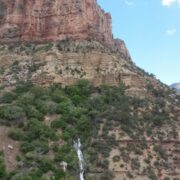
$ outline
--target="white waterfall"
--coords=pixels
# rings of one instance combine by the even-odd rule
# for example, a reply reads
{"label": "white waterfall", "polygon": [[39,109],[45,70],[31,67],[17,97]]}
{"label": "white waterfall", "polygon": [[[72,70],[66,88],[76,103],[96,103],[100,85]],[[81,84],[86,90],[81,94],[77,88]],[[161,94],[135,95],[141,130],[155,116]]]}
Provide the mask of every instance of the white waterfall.
{"label": "white waterfall", "polygon": [[75,140],[74,143],[74,147],[76,150],[79,161],[79,163],[80,175],[79,176],[80,180],[84,180],[84,170],[85,172],[84,167],[84,159],[83,154],[81,150],[81,143],[79,137],[76,142]]}

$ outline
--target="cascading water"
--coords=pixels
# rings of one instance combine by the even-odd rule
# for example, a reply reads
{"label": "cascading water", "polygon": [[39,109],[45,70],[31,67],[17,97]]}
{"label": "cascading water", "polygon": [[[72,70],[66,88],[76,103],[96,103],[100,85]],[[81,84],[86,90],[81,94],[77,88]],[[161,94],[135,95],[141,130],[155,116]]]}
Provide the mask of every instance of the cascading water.
{"label": "cascading water", "polygon": [[84,163],[85,165],[83,154],[81,150],[81,143],[79,137],[76,142],[75,140],[74,143],[74,147],[76,150],[79,161],[79,163],[80,175],[79,176],[80,180],[84,180],[84,170],[85,172]]}

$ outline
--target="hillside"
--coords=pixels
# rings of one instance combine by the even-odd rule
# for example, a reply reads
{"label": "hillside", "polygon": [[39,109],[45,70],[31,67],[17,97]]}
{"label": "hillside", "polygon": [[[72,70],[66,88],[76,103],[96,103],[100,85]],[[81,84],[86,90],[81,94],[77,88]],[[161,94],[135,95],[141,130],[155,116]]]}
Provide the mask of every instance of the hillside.
{"label": "hillside", "polygon": [[[1,128],[4,133],[1,137],[1,143],[0,147],[4,150],[4,159],[7,171],[1,168],[1,178],[6,179],[74,179],[78,179],[78,161],[76,153],[73,147],[73,141],[80,137],[85,161],[85,179],[123,179],[123,177],[129,179],[156,179],[168,177],[174,178],[179,176],[179,142],[179,111],[180,97],[176,96],[176,103],[170,95],[171,91],[156,91],[148,90],[155,99],[148,98],[141,99],[125,95],[125,86],[122,84],[116,87],[103,86],[97,87],[91,86],[86,80],[81,80],[75,85],[68,86],[64,88],[57,84],[45,88],[27,83],[18,85],[13,91],[3,93],[0,99],[1,104],[0,117]],[[68,164],[66,173],[62,171],[60,164],[65,161]],[[3,162],[1,162],[1,167],[4,167]]]}
{"label": "hillside", "polygon": [[[12,1],[0,0],[0,180],[74,180],[78,179],[93,180],[178,180],[180,176],[180,95],[163,83],[134,64],[123,40],[114,39],[112,35],[111,22],[111,16],[100,8],[95,0],[52,0],[38,0],[30,1],[16,0]],[[82,161],[79,159],[83,156]]]}

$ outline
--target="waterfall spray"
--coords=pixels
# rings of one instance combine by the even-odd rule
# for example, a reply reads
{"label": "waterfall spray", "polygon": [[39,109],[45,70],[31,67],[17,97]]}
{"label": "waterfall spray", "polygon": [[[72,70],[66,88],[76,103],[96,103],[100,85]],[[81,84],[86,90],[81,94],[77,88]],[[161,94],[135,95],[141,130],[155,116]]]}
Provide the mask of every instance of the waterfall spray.
{"label": "waterfall spray", "polygon": [[83,154],[81,150],[81,145],[80,138],[78,138],[77,141],[74,141],[74,147],[76,150],[79,161],[79,168],[80,172],[79,176],[80,180],[84,180],[84,170],[85,172],[84,167],[84,163],[85,165],[84,160]]}

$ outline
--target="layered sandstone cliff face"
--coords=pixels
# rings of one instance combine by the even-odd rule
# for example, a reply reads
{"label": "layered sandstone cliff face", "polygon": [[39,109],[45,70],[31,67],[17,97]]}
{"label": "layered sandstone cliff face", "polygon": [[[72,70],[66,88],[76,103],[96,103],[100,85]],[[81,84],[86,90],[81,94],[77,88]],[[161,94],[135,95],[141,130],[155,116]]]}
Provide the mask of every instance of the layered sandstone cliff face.
{"label": "layered sandstone cliff face", "polygon": [[1,86],[10,87],[21,81],[32,80],[34,83],[46,86],[56,83],[60,83],[66,85],[74,84],[78,80],[82,78],[90,81],[96,86],[104,84],[114,86],[118,85],[122,80],[127,87],[127,92],[136,95],[142,95],[146,94],[146,87],[149,82],[155,86],[158,86],[158,82],[154,79],[146,75],[134,65],[131,61],[127,61],[123,54],[109,49],[96,41],[77,41],[68,40],[44,44],[18,44],[0,45],[0,82]]}

